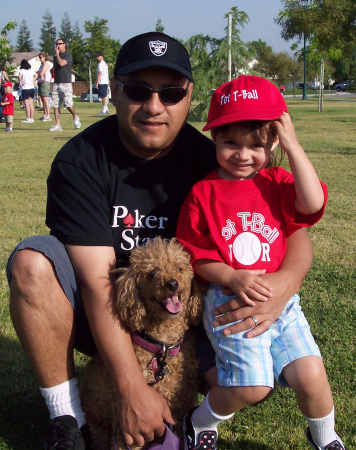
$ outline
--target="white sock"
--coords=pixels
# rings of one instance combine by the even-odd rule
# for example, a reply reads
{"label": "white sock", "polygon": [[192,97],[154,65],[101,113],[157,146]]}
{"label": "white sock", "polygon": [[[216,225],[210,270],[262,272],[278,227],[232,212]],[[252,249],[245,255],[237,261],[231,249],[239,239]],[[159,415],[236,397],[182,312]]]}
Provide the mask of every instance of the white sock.
{"label": "white sock", "polygon": [[85,415],[81,407],[80,396],[77,377],[72,379],[59,385],[49,388],[40,388],[41,393],[44,398],[52,420],[59,416],[68,415],[72,416],[78,421],[78,428],[80,428],[86,423],[85,419]]}
{"label": "white sock", "polygon": [[325,417],[321,418],[309,418],[305,416],[313,439],[316,444],[320,447],[323,448],[333,441],[336,440],[340,440],[334,429],[335,424],[334,411],[334,406],[331,413]]}
{"label": "white sock", "polygon": [[209,401],[209,392],[205,398],[196,410],[192,413],[192,420],[195,430],[195,438],[196,440],[200,432],[211,430],[217,432],[217,428],[219,424],[223,421],[230,419],[235,414],[231,414],[227,416],[221,416],[215,413],[211,407]]}

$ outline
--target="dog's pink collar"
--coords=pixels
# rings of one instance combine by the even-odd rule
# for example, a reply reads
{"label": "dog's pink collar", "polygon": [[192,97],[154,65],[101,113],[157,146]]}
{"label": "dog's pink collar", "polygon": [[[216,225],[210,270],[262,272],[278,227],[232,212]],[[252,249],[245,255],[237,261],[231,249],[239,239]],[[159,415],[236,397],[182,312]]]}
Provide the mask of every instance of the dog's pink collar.
{"label": "dog's pink collar", "polygon": [[163,355],[165,360],[166,357],[172,357],[178,354],[180,350],[181,345],[183,341],[183,338],[179,339],[176,343],[171,344],[167,344],[152,337],[152,336],[136,331],[131,333],[131,338],[133,342],[134,342],[144,349],[149,351],[157,355]]}

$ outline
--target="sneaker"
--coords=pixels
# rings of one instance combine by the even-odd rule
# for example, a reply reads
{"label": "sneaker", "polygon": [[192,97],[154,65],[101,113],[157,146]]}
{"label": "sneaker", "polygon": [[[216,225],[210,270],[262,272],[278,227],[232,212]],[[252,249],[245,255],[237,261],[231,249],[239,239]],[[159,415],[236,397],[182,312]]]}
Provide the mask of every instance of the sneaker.
{"label": "sneaker", "polygon": [[51,117],[49,116],[42,116],[44,117],[40,119],[43,121],[51,121]]}
{"label": "sneaker", "polygon": [[306,432],[306,437],[309,445],[312,449],[317,450],[345,450],[347,449],[339,437],[338,437],[340,440],[335,440],[330,443],[324,447],[319,447],[314,441],[311,435],[310,429],[311,428],[307,427]]}
{"label": "sneaker", "polygon": [[106,112],[102,111],[97,114],[99,115],[108,115],[109,113],[109,111],[104,111]]}
{"label": "sneaker", "polygon": [[48,130],[52,132],[57,131],[62,131],[62,127],[57,125],[55,125],[53,126]]}
{"label": "sneaker", "polygon": [[193,450],[197,449],[206,450],[218,450],[217,443],[216,445],[218,435],[216,431],[204,431],[199,433],[197,440],[195,440],[195,430],[191,418],[194,411],[197,407],[190,410],[186,415],[183,422],[184,442],[184,450]]}
{"label": "sneaker", "polygon": [[56,418],[49,426],[45,442],[45,450],[85,450],[85,441],[82,433],[82,429],[78,429],[78,425],[77,421],[74,417],[67,415]]}
{"label": "sneaker", "polygon": [[35,121],[32,119],[28,118],[22,121],[20,122],[23,123],[32,123]]}
{"label": "sneaker", "polygon": [[76,129],[79,129],[81,126],[80,120],[78,115],[74,120],[73,118],[74,125]]}
{"label": "sneaker", "polygon": [[9,128],[7,128],[6,127],[5,132],[12,132],[13,130]]}

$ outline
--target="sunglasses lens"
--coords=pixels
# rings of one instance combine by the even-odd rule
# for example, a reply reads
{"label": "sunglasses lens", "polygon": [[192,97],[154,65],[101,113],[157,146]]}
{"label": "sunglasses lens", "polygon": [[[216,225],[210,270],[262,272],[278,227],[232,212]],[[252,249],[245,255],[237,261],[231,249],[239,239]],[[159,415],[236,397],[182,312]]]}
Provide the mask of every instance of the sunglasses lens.
{"label": "sunglasses lens", "polygon": [[166,105],[173,105],[179,103],[187,94],[187,90],[181,87],[170,87],[164,88],[159,91],[154,91],[148,87],[143,85],[135,84],[122,84],[123,91],[127,97],[131,100],[138,102],[144,102],[151,98],[153,92],[158,92],[161,102]]}
{"label": "sunglasses lens", "polygon": [[178,103],[186,96],[187,92],[184,88],[180,87],[169,87],[161,90],[160,94],[160,98],[163,104],[170,105],[176,104]]}
{"label": "sunglasses lens", "polygon": [[130,99],[134,101],[141,102],[143,102],[149,99],[152,93],[150,89],[148,87],[140,85],[128,84],[123,86],[123,90],[126,96]]}

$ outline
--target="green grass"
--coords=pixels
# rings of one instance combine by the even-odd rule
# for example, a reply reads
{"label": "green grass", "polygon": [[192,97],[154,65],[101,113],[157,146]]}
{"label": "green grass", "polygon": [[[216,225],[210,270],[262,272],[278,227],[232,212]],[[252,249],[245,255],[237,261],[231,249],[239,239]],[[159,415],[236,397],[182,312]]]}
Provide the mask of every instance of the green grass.
{"label": "green grass", "polygon": [[[329,186],[329,202],[323,220],[309,231],[314,247],[314,264],[301,291],[303,308],[322,353],[335,399],[337,429],[349,449],[356,448],[355,353],[355,229],[354,225],[355,205],[356,99],[325,98],[323,113],[317,113],[317,99],[286,99],[300,140],[322,179]],[[63,133],[48,133],[51,124],[35,120],[34,124],[26,125],[19,122],[25,118],[23,110],[15,109],[14,133],[2,133],[0,149],[1,160],[0,177],[0,234],[1,238],[0,263],[0,449],[42,449],[43,437],[47,424],[47,412],[28,363],[11,324],[8,308],[9,294],[5,274],[5,267],[8,255],[20,240],[30,235],[49,233],[44,224],[46,201],[46,179],[54,156],[67,140],[78,133],[74,128],[70,114],[63,110],[62,117]],[[304,433],[305,422],[297,407],[295,396],[290,390],[277,388],[272,398],[263,404],[245,409],[220,428],[220,449],[264,450],[307,449]],[[75,103],[84,129],[96,120],[100,105]],[[77,354],[76,361],[79,372],[83,369],[86,359]],[[0,124],[0,133],[6,127]],[[42,115],[36,111],[35,119]],[[195,124],[200,130],[203,124]]]}

